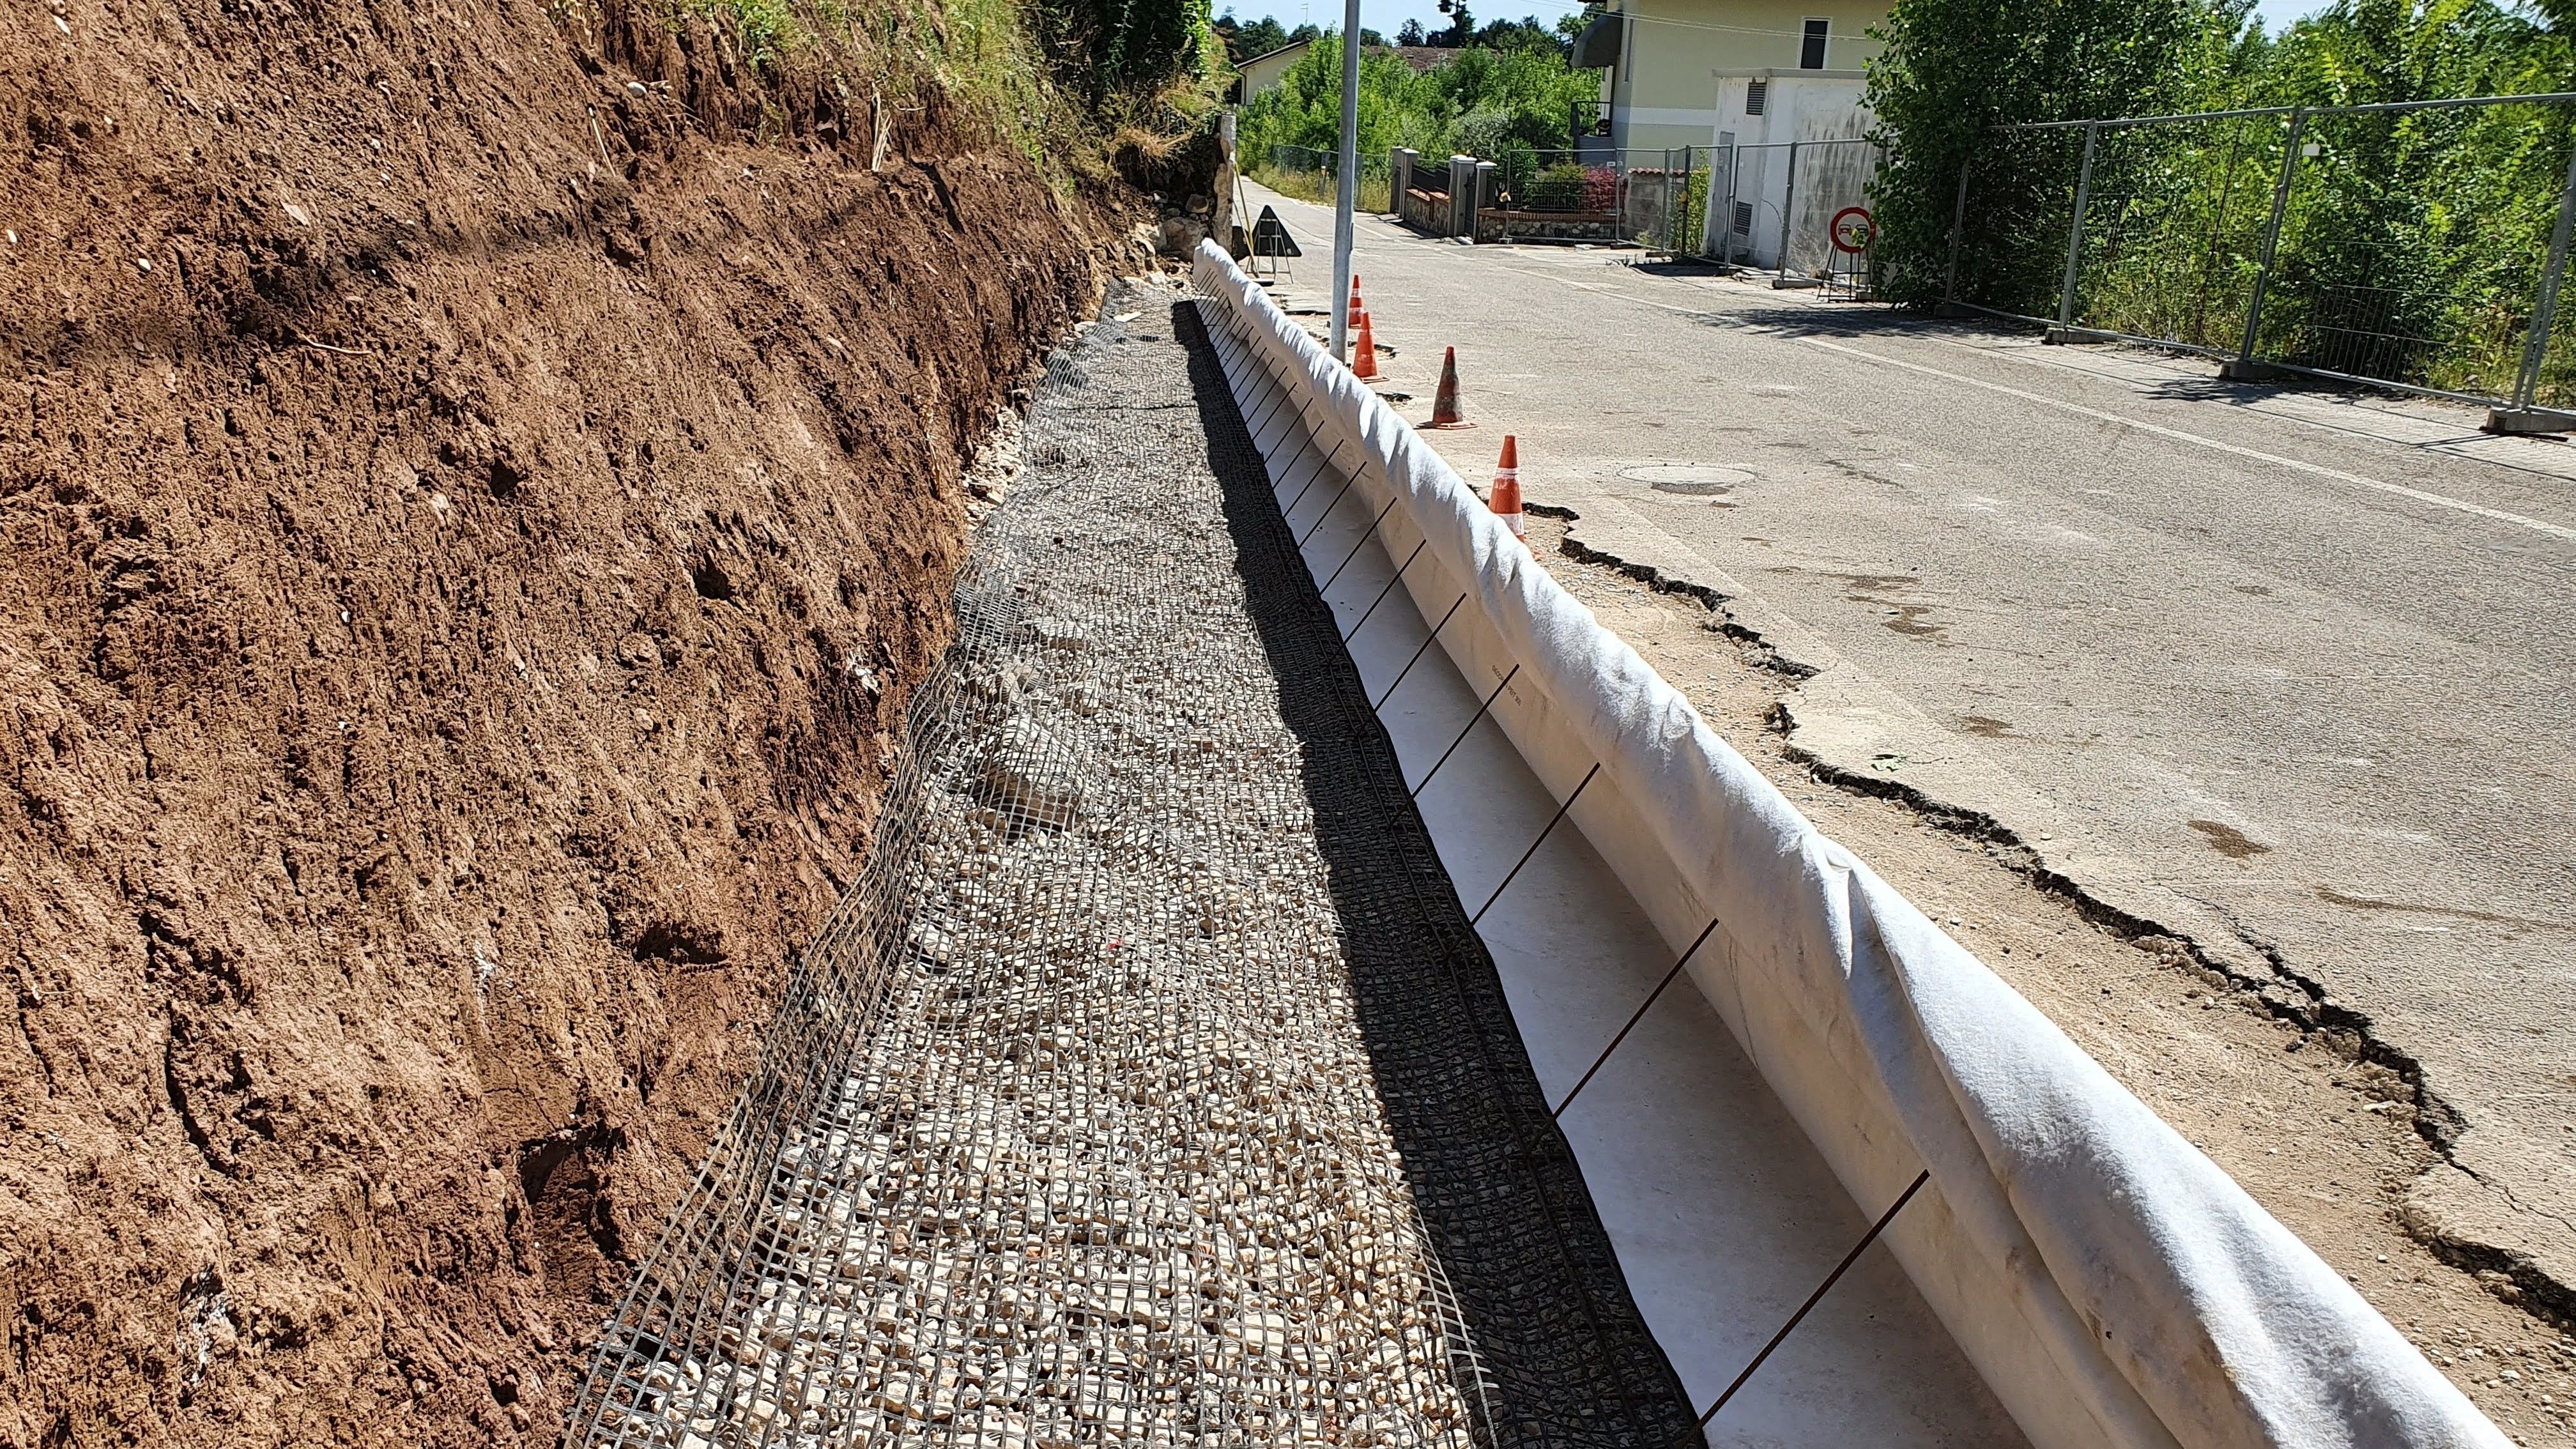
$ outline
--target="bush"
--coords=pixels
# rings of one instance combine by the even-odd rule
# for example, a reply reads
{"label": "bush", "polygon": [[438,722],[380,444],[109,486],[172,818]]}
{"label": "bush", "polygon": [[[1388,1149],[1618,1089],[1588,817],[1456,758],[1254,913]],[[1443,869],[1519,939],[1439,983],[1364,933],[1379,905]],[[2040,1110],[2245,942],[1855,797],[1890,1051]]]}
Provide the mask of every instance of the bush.
{"label": "bush", "polygon": [[1481,158],[1500,157],[1511,138],[1513,118],[1505,112],[1494,110],[1479,110],[1459,117],[1451,127],[1449,143],[1451,151]]}
{"label": "bush", "polygon": [[[1358,147],[1364,156],[1381,157],[1398,145],[1442,158],[1456,151],[1494,160],[1513,145],[1539,150],[1565,150],[1573,103],[1597,98],[1597,74],[1570,70],[1555,51],[1469,49],[1441,69],[1419,74],[1391,51],[1364,50],[1361,61]],[[1302,55],[1275,88],[1253,99],[1242,112],[1240,139],[1246,156],[1268,156],[1280,144],[1330,151],[1338,146],[1341,60],[1338,37],[1326,36]]]}

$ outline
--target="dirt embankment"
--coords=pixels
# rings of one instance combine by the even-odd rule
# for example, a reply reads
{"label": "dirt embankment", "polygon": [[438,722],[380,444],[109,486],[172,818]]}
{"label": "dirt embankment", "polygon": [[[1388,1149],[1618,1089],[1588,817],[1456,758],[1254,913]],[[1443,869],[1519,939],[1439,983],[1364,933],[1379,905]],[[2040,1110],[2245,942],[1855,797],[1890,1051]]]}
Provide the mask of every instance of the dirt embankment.
{"label": "dirt embankment", "polygon": [[708,32],[618,10],[566,29],[527,0],[27,0],[0,20],[0,966],[13,1008],[0,1035],[0,1445],[462,1443],[551,1438],[602,1302],[644,1247],[743,1074],[783,954],[855,869],[908,687],[942,644],[944,589],[962,544],[961,460],[1024,369],[1098,294],[1083,224],[1014,153],[976,146],[939,103],[889,113],[883,170],[870,94],[752,82]]}

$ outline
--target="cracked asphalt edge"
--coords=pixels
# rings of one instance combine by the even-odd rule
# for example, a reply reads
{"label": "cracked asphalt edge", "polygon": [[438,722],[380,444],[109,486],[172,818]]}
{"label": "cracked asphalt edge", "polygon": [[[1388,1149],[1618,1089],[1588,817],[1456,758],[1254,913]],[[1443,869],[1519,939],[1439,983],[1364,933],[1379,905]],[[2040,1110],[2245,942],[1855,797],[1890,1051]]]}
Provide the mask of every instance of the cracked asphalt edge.
{"label": "cracked asphalt edge", "polygon": [[[1901,804],[1937,828],[1993,847],[1988,855],[2038,890],[2067,902],[2089,923],[2227,992],[2240,1007],[2289,1022],[2318,1045],[2349,1059],[2373,1063],[2397,1075],[2411,1096],[2412,1126],[2446,1168],[2513,1202],[2511,1190],[2458,1161],[2455,1146],[2470,1124],[2430,1083],[2417,1056],[2379,1034],[2372,1016],[2335,1000],[2326,982],[2293,966],[2284,952],[2212,902],[2188,897],[2227,927],[2231,942],[2160,920],[2049,864],[2036,844],[1992,811],[1961,803],[1913,782],[1854,769],[1797,740],[1796,695],[1822,681],[1859,672],[1813,632],[1760,604],[1738,582],[1610,497],[1576,495],[1570,504],[1524,503],[1529,511],[1567,523],[1562,549],[1570,558],[1616,571],[1656,592],[1696,601],[1713,615],[1707,627],[1731,641],[1746,664],[1779,678],[1787,692],[1773,703],[1766,724],[1783,742],[1786,755],[1824,785]],[[2474,1276],[2492,1292],[2499,1276],[2517,1291],[2511,1302],[2567,1331],[2576,1331],[2576,1284],[2553,1272],[2531,1252],[2465,1232],[2417,1191],[2399,1208],[2406,1232],[2441,1260]],[[1619,527],[1621,513],[1642,527]]]}

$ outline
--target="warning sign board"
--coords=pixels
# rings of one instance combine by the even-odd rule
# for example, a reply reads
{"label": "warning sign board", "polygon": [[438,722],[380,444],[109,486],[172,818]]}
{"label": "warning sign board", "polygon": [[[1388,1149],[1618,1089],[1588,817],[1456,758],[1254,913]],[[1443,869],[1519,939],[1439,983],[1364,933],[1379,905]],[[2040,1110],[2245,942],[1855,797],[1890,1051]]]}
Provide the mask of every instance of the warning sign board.
{"label": "warning sign board", "polygon": [[1874,218],[1866,208],[1854,206],[1843,209],[1833,217],[1830,228],[1831,243],[1836,249],[1848,254],[1858,254],[1866,251],[1874,239]]}
{"label": "warning sign board", "polygon": [[1296,258],[1302,256],[1302,251],[1270,206],[1265,205],[1257,218],[1252,237],[1252,252],[1257,256]]}

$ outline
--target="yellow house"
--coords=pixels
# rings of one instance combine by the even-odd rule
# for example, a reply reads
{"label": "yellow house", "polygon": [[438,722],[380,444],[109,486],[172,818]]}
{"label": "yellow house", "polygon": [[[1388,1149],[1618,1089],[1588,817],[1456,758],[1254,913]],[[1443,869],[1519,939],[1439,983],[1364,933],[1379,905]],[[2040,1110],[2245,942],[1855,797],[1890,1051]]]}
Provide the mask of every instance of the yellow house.
{"label": "yellow house", "polygon": [[1237,88],[1233,99],[1238,104],[1248,103],[1252,98],[1280,84],[1286,71],[1301,58],[1312,42],[1301,39],[1259,56],[1247,58],[1237,69]]}
{"label": "yellow house", "polygon": [[1758,132],[1765,139],[1819,139],[1819,135],[1782,134],[1790,128],[1765,123],[1775,100],[1786,103],[1795,95],[1799,119],[1794,132],[1804,133],[1817,126],[1840,135],[1859,135],[1865,125],[1858,108],[1866,66],[1882,45],[1867,32],[1885,21],[1889,6],[1882,0],[1611,0],[1577,45],[1576,65],[1607,67],[1604,88],[1612,145],[1624,151],[1727,144],[1733,132],[1750,145]]}

